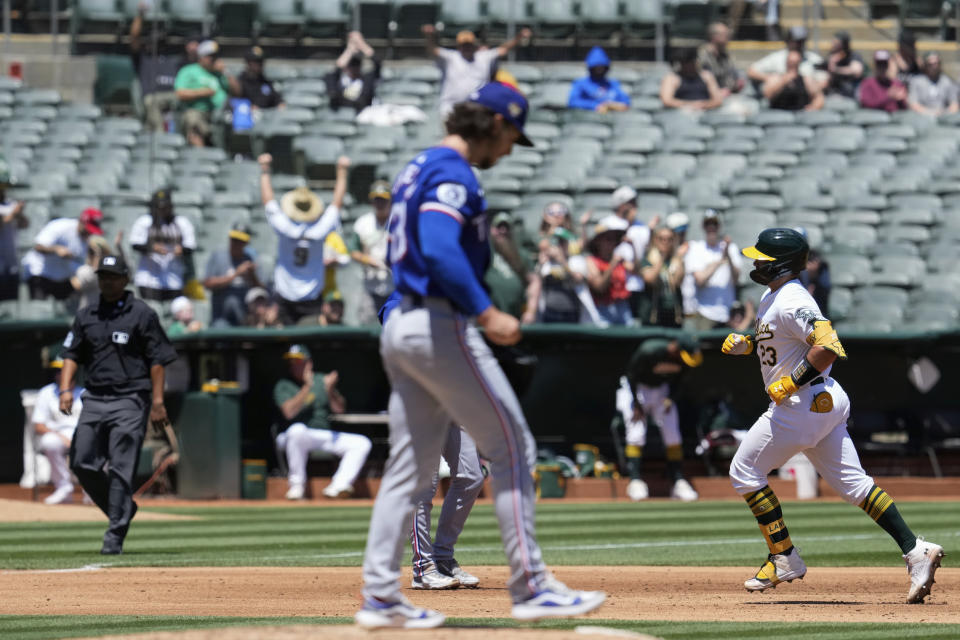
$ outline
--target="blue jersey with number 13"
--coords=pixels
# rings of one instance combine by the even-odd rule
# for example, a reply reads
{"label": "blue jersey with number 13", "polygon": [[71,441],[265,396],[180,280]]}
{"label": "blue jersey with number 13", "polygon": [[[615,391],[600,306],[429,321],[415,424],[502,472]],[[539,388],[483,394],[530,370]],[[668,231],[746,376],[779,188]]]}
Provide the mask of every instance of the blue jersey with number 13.
{"label": "blue jersey with number 13", "polygon": [[[397,291],[402,294],[447,298],[466,313],[477,313],[490,305],[482,286],[482,281],[490,260],[488,236],[489,229],[483,192],[469,164],[459,153],[449,147],[433,147],[418,154],[399,174],[393,186],[391,215],[388,225],[390,236],[388,259],[392,267]],[[427,259],[440,245],[440,236],[455,231],[449,220],[459,225],[459,246],[469,267],[465,273],[445,273],[466,266],[460,256],[453,256],[441,266]]]}

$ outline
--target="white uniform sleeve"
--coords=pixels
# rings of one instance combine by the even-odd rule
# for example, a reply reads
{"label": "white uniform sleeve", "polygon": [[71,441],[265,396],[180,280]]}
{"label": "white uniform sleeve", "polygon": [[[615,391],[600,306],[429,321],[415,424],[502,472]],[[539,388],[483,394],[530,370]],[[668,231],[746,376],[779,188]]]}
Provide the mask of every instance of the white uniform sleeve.
{"label": "white uniform sleeve", "polygon": [[152,219],[150,215],[143,215],[134,222],[129,233],[129,241],[132,246],[139,246],[144,245],[148,242],[149,236],[149,230],[152,223]]}
{"label": "white uniform sleeve", "polygon": [[340,209],[332,204],[328,205],[324,213],[318,220],[311,224],[303,236],[305,239],[314,240],[322,240],[332,231],[338,227],[340,223]]}
{"label": "white uniform sleeve", "polygon": [[181,232],[181,245],[186,249],[194,250],[197,248],[194,227],[190,221],[190,220],[182,216],[176,216],[175,221]]}
{"label": "white uniform sleeve", "polygon": [[283,213],[278,201],[274,199],[265,205],[265,212],[267,220],[269,224],[277,234],[294,239],[299,238],[301,234],[301,225],[292,221]]}
{"label": "white uniform sleeve", "polygon": [[778,319],[778,324],[790,337],[804,342],[813,332],[815,322],[825,320],[814,300],[802,287],[802,285],[797,284],[798,289],[786,302]]}
{"label": "white uniform sleeve", "polygon": [[50,419],[50,408],[49,389],[45,387],[38,392],[36,398],[31,420],[33,424],[43,424],[49,427]]}
{"label": "white uniform sleeve", "polygon": [[62,220],[58,219],[59,220],[53,220],[48,223],[39,231],[35,237],[35,245],[52,246],[57,244],[60,237],[60,228]]}

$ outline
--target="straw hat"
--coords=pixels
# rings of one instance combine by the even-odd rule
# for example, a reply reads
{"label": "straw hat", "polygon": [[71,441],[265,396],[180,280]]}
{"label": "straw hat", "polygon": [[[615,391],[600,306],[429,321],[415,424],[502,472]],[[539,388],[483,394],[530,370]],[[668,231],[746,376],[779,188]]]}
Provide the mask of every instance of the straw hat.
{"label": "straw hat", "polygon": [[306,187],[298,187],[282,196],[280,203],[281,209],[291,220],[301,223],[312,223],[320,217],[324,208],[322,200]]}

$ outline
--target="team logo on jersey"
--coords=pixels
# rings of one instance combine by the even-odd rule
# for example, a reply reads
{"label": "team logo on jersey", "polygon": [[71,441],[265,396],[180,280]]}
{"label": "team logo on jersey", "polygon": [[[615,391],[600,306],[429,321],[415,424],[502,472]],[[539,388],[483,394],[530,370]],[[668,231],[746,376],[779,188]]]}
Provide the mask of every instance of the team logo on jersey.
{"label": "team logo on jersey", "polygon": [[112,341],[117,344],[127,344],[129,341],[129,335],[125,332],[117,331],[112,333]]}
{"label": "team logo on jersey", "polygon": [[774,339],[774,334],[769,323],[764,323],[762,324],[758,324],[757,327],[755,339],[755,342],[759,342]]}
{"label": "team logo on jersey", "polygon": [[464,185],[453,183],[443,183],[437,189],[437,198],[441,203],[446,204],[456,209],[460,209],[466,202],[467,198],[467,192]]}
{"label": "team logo on jersey", "polygon": [[805,321],[811,328],[817,322],[823,321],[827,320],[817,310],[808,308],[796,310],[795,315],[796,319],[800,321]]}

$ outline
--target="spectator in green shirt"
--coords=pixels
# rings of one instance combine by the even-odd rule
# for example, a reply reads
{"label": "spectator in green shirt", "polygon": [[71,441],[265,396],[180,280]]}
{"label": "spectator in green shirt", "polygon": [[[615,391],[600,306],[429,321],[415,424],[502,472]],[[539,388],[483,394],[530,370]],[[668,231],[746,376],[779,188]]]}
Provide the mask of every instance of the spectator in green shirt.
{"label": "spectator in green shirt", "polygon": [[197,47],[198,62],[185,66],[179,70],[175,78],[174,87],[181,114],[181,129],[192,146],[205,146],[209,135],[213,116],[222,109],[228,98],[229,81],[224,74],[224,62],[219,57],[219,46],[215,41],[206,40]]}
{"label": "spectator in green shirt", "polygon": [[484,281],[496,307],[518,318],[525,324],[533,323],[536,316],[537,282],[529,260],[520,251],[514,233],[514,224],[510,214],[500,213],[493,217],[491,228],[491,242],[492,248],[490,265],[485,275]]}
{"label": "spectator in green shirt", "polygon": [[286,452],[289,488],[285,498],[292,500],[304,500],[307,476],[306,467],[310,452],[316,450],[339,456],[341,461],[330,483],[322,492],[327,498],[343,498],[353,495],[355,480],[364,464],[371,448],[371,441],[363,435],[330,430],[329,417],[331,413],[343,413],[346,409],[346,400],[337,389],[338,372],[314,374],[312,356],[305,345],[291,345],[283,357],[288,362],[289,375],[276,383],[273,394],[285,430],[276,437],[276,447]]}

